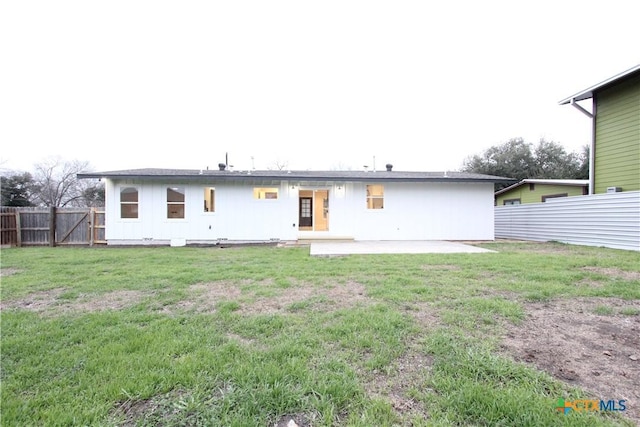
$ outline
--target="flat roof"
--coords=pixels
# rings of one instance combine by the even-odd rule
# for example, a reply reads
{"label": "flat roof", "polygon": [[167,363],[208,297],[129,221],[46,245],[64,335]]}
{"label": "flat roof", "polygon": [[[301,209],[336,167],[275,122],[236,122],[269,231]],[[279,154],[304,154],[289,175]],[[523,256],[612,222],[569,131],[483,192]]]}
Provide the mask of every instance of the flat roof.
{"label": "flat roof", "polygon": [[631,68],[588,88],[575,94],[560,101],[559,102],[560,105],[565,105],[570,103],[573,101],[579,101],[591,98],[593,97],[593,93],[605,87],[615,83],[623,79],[636,72],[640,71],[640,64],[639,64]]}
{"label": "flat roof", "polygon": [[442,182],[477,182],[510,183],[517,181],[511,178],[481,174],[462,172],[418,172],[396,171],[306,171],[280,170],[212,170],[182,169],[167,169],[145,168],[112,171],[81,173],[76,176],[80,178],[138,179],[161,180],[196,180],[205,178],[214,179],[218,181],[284,180],[307,181],[354,181],[421,182],[427,181]]}

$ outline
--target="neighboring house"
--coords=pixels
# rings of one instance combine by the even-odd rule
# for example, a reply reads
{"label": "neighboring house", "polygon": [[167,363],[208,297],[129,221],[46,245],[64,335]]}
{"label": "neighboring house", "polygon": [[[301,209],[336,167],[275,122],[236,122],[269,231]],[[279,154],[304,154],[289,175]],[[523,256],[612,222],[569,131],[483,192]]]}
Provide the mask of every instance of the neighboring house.
{"label": "neighboring house", "polygon": [[461,172],[394,172],[389,164],[386,171],[355,172],[351,171],[225,171],[223,163],[220,170],[187,170],[141,169],[79,174],[78,178],[102,178],[105,182],[105,205],[106,239],[109,244],[172,244],[207,243],[223,241],[265,241],[272,240],[293,241],[309,239],[400,240],[494,240],[493,187],[496,182],[515,182],[507,178]]}
{"label": "neighboring house", "polygon": [[524,180],[498,191],[495,194],[495,202],[496,206],[546,202],[547,199],[553,198],[584,195],[588,194],[588,180],[558,179],[524,179]]}
{"label": "neighboring house", "polygon": [[[567,98],[559,102],[561,105],[570,104],[574,106],[593,120],[593,133],[590,154],[590,194],[624,191],[640,191],[640,64],[630,69]],[[592,98],[591,112],[582,107],[578,102]]]}

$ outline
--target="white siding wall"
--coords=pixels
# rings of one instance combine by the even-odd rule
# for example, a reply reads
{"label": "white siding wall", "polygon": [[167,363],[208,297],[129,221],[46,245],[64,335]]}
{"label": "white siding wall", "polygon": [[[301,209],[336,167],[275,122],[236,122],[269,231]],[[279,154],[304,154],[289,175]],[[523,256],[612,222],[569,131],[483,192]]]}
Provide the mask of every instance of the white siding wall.
{"label": "white siding wall", "polygon": [[[185,239],[189,241],[214,241],[218,239],[249,241],[276,239],[285,240],[318,237],[366,240],[494,240],[493,196],[493,184],[475,183],[384,183],[384,210],[370,210],[366,208],[366,183],[358,183],[300,186],[296,183],[266,184],[245,184],[235,183],[197,184],[120,181],[108,180],[106,184],[106,238],[111,243],[167,243],[172,239]],[[329,232],[302,232],[298,230],[298,193],[299,189],[329,189]],[[119,191],[122,186],[133,186],[139,188],[139,219],[120,219]],[[166,187],[184,187],[186,191],[185,219],[166,219]],[[253,198],[253,187],[279,187],[278,200],[257,200]],[[203,212],[203,193],[206,186],[215,186],[215,213]]]}
{"label": "white siding wall", "polygon": [[331,218],[344,218],[344,223],[337,223],[337,234],[350,235],[357,240],[493,240],[493,184],[469,183],[384,183],[384,210],[366,209],[366,183],[355,183],[347,186],[342,211],[331,210]]}
{"label": "white siding wall", "polygon": [[539,241],[557,241],[566,243],[640,251],[640,191],[551,199],[544,203],[528,204],[509,206],[496,206],[495,211],[495,237]]}

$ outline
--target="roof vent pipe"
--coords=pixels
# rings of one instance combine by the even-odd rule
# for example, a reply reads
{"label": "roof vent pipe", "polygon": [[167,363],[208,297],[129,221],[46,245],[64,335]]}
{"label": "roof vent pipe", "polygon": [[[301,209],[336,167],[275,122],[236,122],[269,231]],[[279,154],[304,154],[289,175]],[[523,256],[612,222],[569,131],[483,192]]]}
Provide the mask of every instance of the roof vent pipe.
{"label": "roof vent pipe", "polygon": [[224,163],[219,163],[218,166],[220,171],[224,171],[226,168],[226,164]]}
{"label": "roof vent pipe", "polygon": [[393,167],[393,165],[389,163],[387,164],[386,165],[386,170],[389,172],[391,172]]}

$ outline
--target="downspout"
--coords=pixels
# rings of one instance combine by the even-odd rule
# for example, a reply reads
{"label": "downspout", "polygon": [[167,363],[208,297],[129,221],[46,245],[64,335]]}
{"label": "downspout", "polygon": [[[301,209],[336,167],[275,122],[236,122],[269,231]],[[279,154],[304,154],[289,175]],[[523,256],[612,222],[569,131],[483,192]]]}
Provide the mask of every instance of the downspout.
{"label": "downspout", "polygon": [[575,98],[571,98],[570,104],[588,117],[592,120],[592,134],[590,143],[589,158],[589,195],[594,194],[595,186],[595,142],[596,122],[595,124],[596,106],[595,97],[592,97],[592,108],[593,114],[575,102]]}
{"label": "downspout", "polygon": [[596,122],[595,118],[597,114],[597,106],[595,97],[595,93],[592,99],[592,134],[590,151],[589,156],[589,195],[595,194],[595,156],[596,146],[595,142],[596,138]]}

